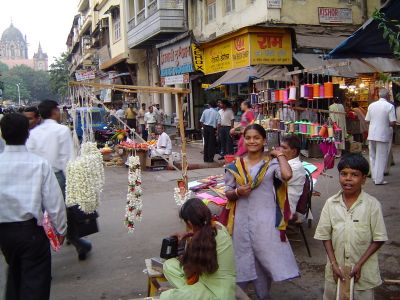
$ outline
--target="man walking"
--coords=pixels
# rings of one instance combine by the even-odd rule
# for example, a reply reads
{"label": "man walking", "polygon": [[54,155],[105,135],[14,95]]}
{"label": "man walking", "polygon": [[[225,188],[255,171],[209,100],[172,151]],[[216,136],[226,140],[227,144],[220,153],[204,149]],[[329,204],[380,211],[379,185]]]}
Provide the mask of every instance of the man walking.
{"label": "man walking", "polygon": [[23,115],[27,117],[29,121],[29,129],[31,130],[35,127],[40,124],[41,121],[38,109],[34,106],[24,108]]}
{"label": "man walking", "polygon": [[156,115],[153,109],[153,106],[149,106],[149,111],[145,113],[144,119],[146,124],[146,128],[148,132],[148,135],[153,135],[155,134],[155,130],[156,122],[157,122]]}
{"label": "man walking", "polygon": [[393,127],[395,126],[396,120],[394,106],[387,101],[389,94],[388,90],[382,87],[379,91],[379,100],[369,105],[367,114],[365,119],[369,124],[368,138],[369,144],[369,153],[371,169],[371,175],[372,179],[376,185],[383,185],[388,183],[384,179],[384,173],[389,153],[389,146],[390,142],[393,137]]}
{"label": "man walking", "polygon": [[208,109],[204,110],[201,117],[200,122],[203,129],[204,143],[204,162],[214,162],[214,158],[216,150],[216,131],[219,125],[220,121],[220,116],[217,110],[216,111],[217,106],[215,102],[211,102]]}
{"label": "man walking", "polygon": [[12,113],[5,116],[0,123],[2,134],[6,144],[5,150],[0,156],[0,247],[9,267],[6,290],[6,300],[28,299],[33,300],[45,300],[50,298],[51,270],[51,257],[49,241],[42,226],[43,216],[43,210],[47,212],[57,233],[58,240],[62,245],[67,228],[66,223],[66,212],[61,190],[50,164],[43,158],[27,151],[25,143],[29,135],[29,121],[24,115]]}
{"label": "man walking", "polygon": [[[44,100],[38,105],[39,112],[43,120],[43,123],[31,130],[27,145],[28,150],[48,160],[52,167],[61,188],[64,197],[65,199],[65,188],[66,180],[65,176],[67,163],[73,157],[73,143],[70,129],[67,126],[59,124],[60,120],[60,110],[58,106],[58,103],[52,100]],[[68,232],[67,238],[70,243],[75,246],[78,253],[78,258],[82,260],[86,259],[87,253],[91,250],[92,246],[88,241],[81,239],[71,232]],[[68,208],[68,223],[71,223],[71,212]],[[70,224],[70,228],[75,227]]]}
{"label": "man walking", "polygon": [[147,140],[147,135],[145,119],[146,108],[146,104],[144,103],[142,103],[141,106],[141,108],[138,113],[137,118],[139,125],[139,129],[142,137],[146,142]]}
{"label": "man walking", "polygon": [[233,111],[232,111],[230,102],[225,99],[221,101],[221,103],[219,112],[220,116],[220,126],[218,130],[218,134],[220,147],[220,156],[219,160],[224,159],[224,156],[228,154],[233,154],[233,142],[232,138],[230,134],[230,130],[234,127],[234,121],[235,117]]}
{"label": "man walking", "polygon": [[136,130],[137,126],[136,121],[137,113],[135,109],[134,108],[134,104],[132,103],[130,104],[129,104],[127,109],[125,111],[125,116],[126,122],[129,128],[134,129]]}

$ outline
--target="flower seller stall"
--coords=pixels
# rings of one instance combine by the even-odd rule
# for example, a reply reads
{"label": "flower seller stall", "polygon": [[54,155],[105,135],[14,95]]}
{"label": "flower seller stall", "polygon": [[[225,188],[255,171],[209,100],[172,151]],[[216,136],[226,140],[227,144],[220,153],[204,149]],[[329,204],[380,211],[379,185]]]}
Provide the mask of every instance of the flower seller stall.
{"label": "flower seller stall", "polygon": [[[83,133],[81,146],[77,136],[77,127],[73,130],[75,147],[78,158],[69,163],[67,175],[67,205],[73,205],[78,204],[80,209],[84,212],[94,212],[98,207],[100,194],[104,181],[103,158],[111,153],[108,145],[99,150],[94,142],[94,135],[91,124],[92,118],[89,108],[85,114],[80,115]],[[117,149],[128,154],[127,161],[129,167],[127,202],[125,216],[125,223],[129,232],[133,232],[135,227],[135,221],[140,221],[142,216],[142,203],[141,172],[146,164],[145,159],[147,151],[154,147],[154,141],[147,142],[123,121],[119,117],[115,116],[124,126],[127,130],[115,133],[115,138],[119,141]],[[72,108],[72,115],[74,119],[74,126],[76,126],[76,111],[78,107],[94,107],[99,105],[109,112],[108,108],[96,96],[96,90],[105,89],[117,90],[126,93],[168,93],[177,95],[179,108],[183,106],[183,96],[191,92],[190,90],[181,88],[117,85],[82,82],[69,82]],[[188,186],[186,146],[186,141],[183,123],[183,110],[178,110],[182,144],[181,148],[182,166],[181,170],[173,166],[177,171],[181,172],[180,189],[181,194],[188,193]],[[131,138],[125,140],[125,135]]]}

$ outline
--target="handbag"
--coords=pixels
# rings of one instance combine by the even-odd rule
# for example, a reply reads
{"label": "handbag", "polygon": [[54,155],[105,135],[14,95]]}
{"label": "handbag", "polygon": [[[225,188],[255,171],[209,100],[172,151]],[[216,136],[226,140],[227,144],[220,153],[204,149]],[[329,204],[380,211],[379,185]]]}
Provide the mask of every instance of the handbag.
{"label": "handbag", "polygon": [[87,236],[99,232],[97,220],[99,216],[97,211],[87,214],[80,210],[78,205],[74,205],[76,206],[67,207],[68,231],[67,235],[71,238],[79,238]]}

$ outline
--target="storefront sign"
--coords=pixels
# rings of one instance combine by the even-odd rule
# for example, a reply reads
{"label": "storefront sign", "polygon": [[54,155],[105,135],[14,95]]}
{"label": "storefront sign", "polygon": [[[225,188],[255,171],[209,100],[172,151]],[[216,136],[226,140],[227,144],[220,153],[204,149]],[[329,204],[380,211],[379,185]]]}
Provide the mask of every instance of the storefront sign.
{"label": "storefront sign", "polygon": [[257,33],[252,34],[250,39],[251,57],[251,65],[262,64],[267,64],[288,65],[292,64],[292,55],[291,36],[289,32],[285,31],[273,31],[269,32]]}
{"label": "storefront sign", "polygon": [[267,8],[281,8],[282,6],[282,0],[267,0]]}
{"label": "storefront sign", "polygon": [[351,24],[353,23],[352,14],[352,10],[349,8],[337,8],[323,7],[319,7],[318,10],[319,18],[319,22],[321,23],[336,24]]}
{"label": "storefront sign", "polygon": [[75,76],[77,81],[82,81],[96,79],[95,70],[79,70],[75,72]]}
{"label": "storefront sign", "polygon": [[204,66],[204,56],[203,49],[201,49],[199,45],[193,44],[192,45],[192,54],[194,67],[195,71],[199,71],[205,73]]}
{"label": "storefront sign", "polygon": [[172,76],[193,72],[192,53],[191,42],[189,37],[172,45],[164,47],[159,50],[160,62],[160,73],[161,77]]}
{"label": "storefront sign", "polygon": [[190,78],[189,74],[183,74],[179,75],[165,77],[161,77],[161,85],[170,85],[181,84],[185,84],[189,83],[190,79]]}
{"label": "storefront sign", "polygon": [[203,49],[204,59],[203,72],[206,74],[216,73],[257,64],[286,65],[292,64],[292,53],[291,36],[289,31],[284,29],[267,29],[257,28],[257,29],[233,36],[218,43],[214,43],[209,46],[205,45]]}

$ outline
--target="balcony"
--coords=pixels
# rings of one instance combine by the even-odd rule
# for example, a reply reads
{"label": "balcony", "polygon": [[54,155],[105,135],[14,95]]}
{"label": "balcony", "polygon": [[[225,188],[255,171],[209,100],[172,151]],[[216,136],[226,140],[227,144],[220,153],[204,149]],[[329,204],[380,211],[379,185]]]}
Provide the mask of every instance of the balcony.
{"label": "balcony", "polygon": [[185,17],[183,5],[183,0],[172,1],[168,0],[147,0],[144,8],[136,12],[136,15],[131,18],[128,22],[128,44],[129,48],[144,48],[152,46],[171,38],[179,33],[186,31],[185,24]]}
{"label": "balcony", "polygon": [[79,35],[81,36],[87,32],[89,29],[89,31],[91,30],[92,20],[92,16],[89,11],[84,15],[82,15],[81,28],[80,26]]}

